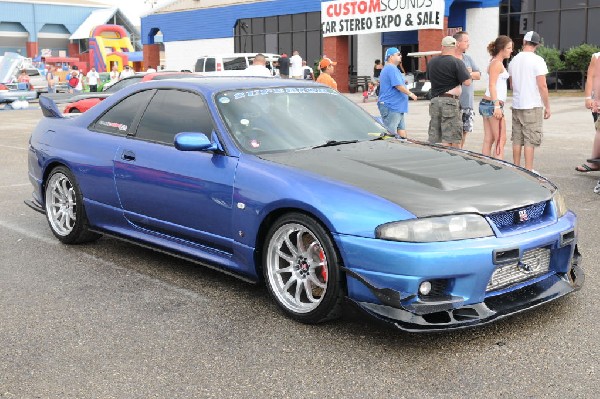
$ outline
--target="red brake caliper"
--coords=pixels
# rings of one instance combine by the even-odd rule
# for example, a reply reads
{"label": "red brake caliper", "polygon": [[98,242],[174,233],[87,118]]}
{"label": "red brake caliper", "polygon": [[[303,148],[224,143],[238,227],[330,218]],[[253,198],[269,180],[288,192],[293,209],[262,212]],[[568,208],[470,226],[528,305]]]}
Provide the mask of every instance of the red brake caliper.
{"label": "red brake caliper", "polygon": [[326,281],[327,283],[327,268],[325,264],[324,266],[325,256],[324,251],[321,249],[319,253],[319,257],[321,262],[323,265],[321,268],[321,275],[325,283]]}

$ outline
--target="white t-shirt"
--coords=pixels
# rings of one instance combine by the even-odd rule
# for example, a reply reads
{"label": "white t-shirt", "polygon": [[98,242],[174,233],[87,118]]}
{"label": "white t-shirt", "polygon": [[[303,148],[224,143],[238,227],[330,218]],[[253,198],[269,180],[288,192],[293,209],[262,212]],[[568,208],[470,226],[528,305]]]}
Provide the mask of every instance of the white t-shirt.
{"label": "white t-shirt", "polygon": [[122,79],[126,77],[132,76],[136,73],[130,68],[128,69],[123,69],[120,74],[120,79]]}
{"label": "white t-shirt", "polygon": [[508,71],[511,77],[513,92],[512,107],[516,109],[532,109],[538,107],[543,107],[543,102],[537,84],[537,76],[548,74],[548,68],[543,58],[532,52],[522,51],[513,58],[508,67]]}
{"label": "white t-shirt", "polygon": [[272,77],[271,71],[263,65],[252,65],[248,67],[247,67],[245,71],[247,73],[243,74],[247,76],[266,77]]}
{"label": "white t-shirt", "polygon": [[290,75],[293,76],[298,76],[302,77],[303,75],[303,70],[302,59],[298,54],[294,55],[290,58]]}
{"label": "white t-shirt", "polygon": [[86,76],[88,81],[88,84],[91,85],[97,85],[98,83],[99,76],[98,72],[94,71],[89,71]]}

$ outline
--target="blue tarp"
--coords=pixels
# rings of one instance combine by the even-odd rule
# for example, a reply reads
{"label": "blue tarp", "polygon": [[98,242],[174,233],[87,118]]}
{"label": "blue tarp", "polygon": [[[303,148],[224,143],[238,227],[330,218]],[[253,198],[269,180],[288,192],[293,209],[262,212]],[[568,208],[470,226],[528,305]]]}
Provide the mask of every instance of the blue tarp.
{"label": "blue tarp", "polygon": [[135,52],[128,52],[127,54],[129,61],[134,62],[142,62],[143,60],[143,51],[139,51]]}

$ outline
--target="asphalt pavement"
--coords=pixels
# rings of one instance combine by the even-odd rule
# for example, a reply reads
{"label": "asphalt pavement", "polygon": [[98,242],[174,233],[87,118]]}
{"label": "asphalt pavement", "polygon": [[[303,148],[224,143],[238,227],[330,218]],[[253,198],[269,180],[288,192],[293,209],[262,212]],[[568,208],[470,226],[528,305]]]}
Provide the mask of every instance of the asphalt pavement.
{"label": "asphalt pavement", "polygon": [[[552,117],[544,123],[545,140],[536,154],[535,169],[556,183],[579,218],[579,244],[587,280],[583,290],[550,304],[481,328],[433,334],[408,334],[380,324],[349,308],[341,320],[313,327],[288,320],[277,309],[263,286],[254,286],[197,265],[106,237],[90,245],[61,246],[51,233],[44,217],[22,204],[32,194],[27,173],[27,143],[30,132],[41,117],[40,109],[0,111],[0,398],[490,398],[597,398],[600,384],[600,332],[598,276],[600,211],[600,196],[592,192],[600,172],[581,174],[573,168],[589,157],[594,133],[592,119],[580,97],[551,97]],[[411,102],[406,126],[410,138],[426,140],[428,120],[428,101]],[[467,137],[466,149],[480,151],[483,134],[481,117],[476,118],[475,131]],[[377,115],[375,100],[362,104],[362,94],[347,95],[370,113]],[[510,141],[506,153],[510,158]]]}

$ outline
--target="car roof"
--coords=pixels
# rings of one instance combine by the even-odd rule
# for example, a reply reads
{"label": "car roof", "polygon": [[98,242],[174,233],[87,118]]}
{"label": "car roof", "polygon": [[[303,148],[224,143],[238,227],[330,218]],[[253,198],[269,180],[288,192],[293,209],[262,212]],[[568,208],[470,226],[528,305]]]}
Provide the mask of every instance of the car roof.
{"label": "car roof", "polygon": [[156,80],[149,81],[130,86],[131,90],[135,90],[134,86],[138,88],[143,84],[146,87],[166,87],[170,86],[185,87],[206,92],[215,92],[227,90],[242,90],[268,88],[291,87],[318,87],[327,88],[310,80],[290,79],[281,79],[269,77],[206,76],[200,76],[196,75],[188,78]]}

